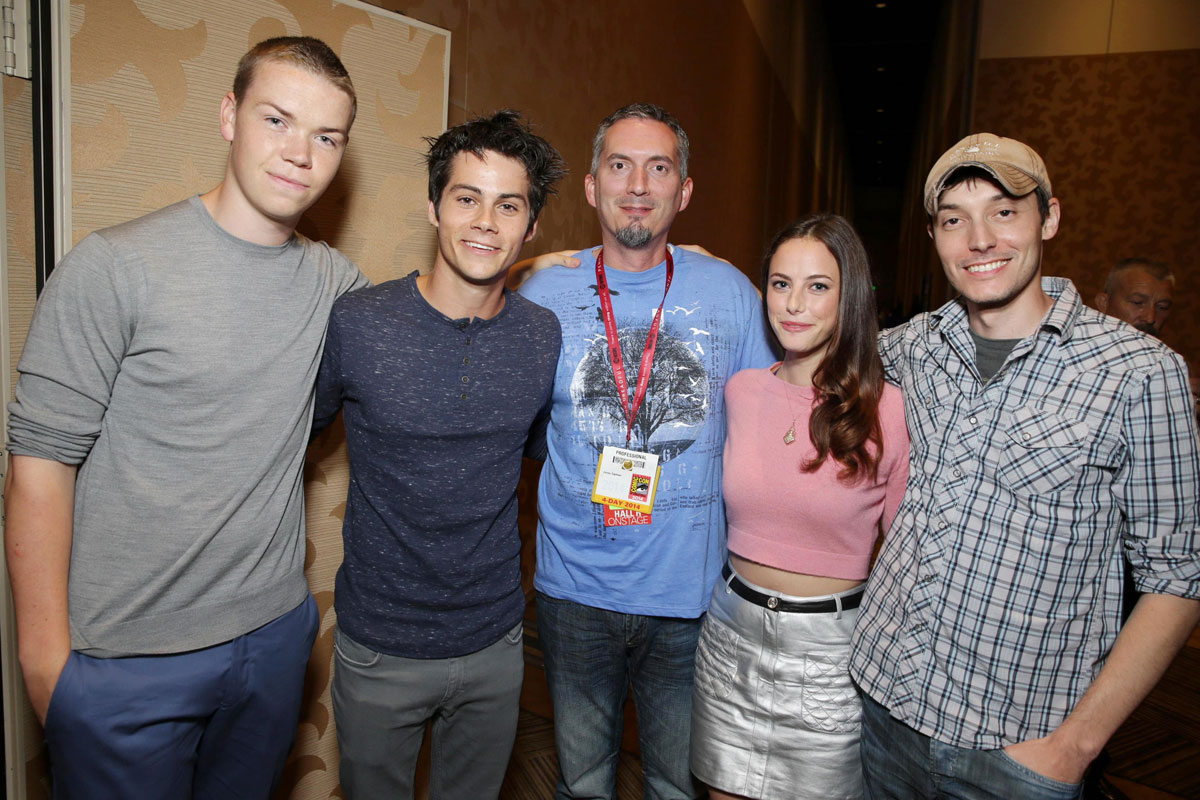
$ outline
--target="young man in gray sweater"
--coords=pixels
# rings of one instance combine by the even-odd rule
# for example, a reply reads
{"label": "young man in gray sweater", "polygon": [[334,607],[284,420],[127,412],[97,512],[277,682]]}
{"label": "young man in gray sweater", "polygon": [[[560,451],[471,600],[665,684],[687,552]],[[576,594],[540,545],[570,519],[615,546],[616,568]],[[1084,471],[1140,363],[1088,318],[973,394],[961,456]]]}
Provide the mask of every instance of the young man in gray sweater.
{"label": "young man in gray sweater", "polygon": [[40,298],[23,355],[11,414],[6,547],[17,616],[20,660],[31,702],[45,727],[56,797],[268,797],[280,774],[295,733],[304,674],[319,619],[304,578],[303,461],[312,410],[313,384],[330,308],[337,296],[368,283],[351,262],[329,247],[294,234],[299,217],[320,197],[338,170],[355,112],[355,93],[343,65],[325,43],[303,36],[263,41],[244,56],[220,111],[220,130],[230,146],[225,178],[211,191],[85,238],[59,263]]}

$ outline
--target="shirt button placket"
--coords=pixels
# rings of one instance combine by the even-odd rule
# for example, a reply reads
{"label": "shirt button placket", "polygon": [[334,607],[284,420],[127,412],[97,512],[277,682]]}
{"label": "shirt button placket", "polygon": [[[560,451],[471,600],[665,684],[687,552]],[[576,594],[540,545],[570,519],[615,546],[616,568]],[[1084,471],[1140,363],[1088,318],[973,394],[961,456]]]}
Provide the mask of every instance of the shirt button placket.
{"label": "shirt button placket", "polygon": [[[466,390],[468,388],[470,381],[469,375],[465,374],[461,378],[464,390],[460,395],[460,400],[466,401],[468,398],[468,394]],[[464,355],[462,362],[462,366],[466,367],[470,365],[471,360],[469,355]],[[458,326],[461,332],[466,330],[470,324],[466,321],[461,321]],[[466,335],[464,341],[464,346],[468,348],[471,344],[471,335]]]}

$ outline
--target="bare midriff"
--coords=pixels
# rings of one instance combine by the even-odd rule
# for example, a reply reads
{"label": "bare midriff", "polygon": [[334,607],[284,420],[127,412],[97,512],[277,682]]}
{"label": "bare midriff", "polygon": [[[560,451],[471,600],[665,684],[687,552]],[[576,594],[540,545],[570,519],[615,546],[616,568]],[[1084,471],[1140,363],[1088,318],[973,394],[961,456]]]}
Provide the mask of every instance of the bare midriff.
{"label": "bare midriff", "polygon": [[730,561],[735,571],[749,582],[770,590],[798,597],[809,597],[833,594],[850,590],[864,583],[864,580],[826,577],[793,572],[750,561],[731,553]]}

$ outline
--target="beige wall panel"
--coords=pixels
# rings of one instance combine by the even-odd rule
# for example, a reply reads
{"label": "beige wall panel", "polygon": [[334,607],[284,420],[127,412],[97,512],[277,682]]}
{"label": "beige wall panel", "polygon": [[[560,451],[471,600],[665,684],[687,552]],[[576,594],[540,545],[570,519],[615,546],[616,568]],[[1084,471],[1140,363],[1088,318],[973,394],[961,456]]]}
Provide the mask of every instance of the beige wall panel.
{"label": "beige wall panel", "polygon": [[1200,48],[1200,4],[1193,0],[983,0],[980,36],[980,59],[1058,56]]}

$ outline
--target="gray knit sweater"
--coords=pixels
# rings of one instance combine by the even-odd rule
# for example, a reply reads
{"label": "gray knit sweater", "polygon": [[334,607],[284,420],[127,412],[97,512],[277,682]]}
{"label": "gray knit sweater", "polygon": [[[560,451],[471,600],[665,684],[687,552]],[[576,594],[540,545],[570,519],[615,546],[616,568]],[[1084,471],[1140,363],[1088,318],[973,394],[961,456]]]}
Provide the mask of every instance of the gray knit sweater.
{"label": "gray knit sweater", "polygon": [[197,197],[86,237],[67,255],[52,275],[39,302],[21,361],[15,401],[9,405],[11,452],[78,465],[69,588],[72,648],[97,656],[180,652],[228,641],[293,609],[306,597],[302,466],[312,412],[313,386],[331,304],[340,294],[368,283],[351,262],[333,249],[298,236],[278,247],[256,245],[231,236],[216,224]]}

